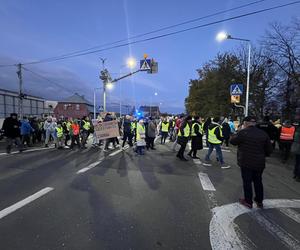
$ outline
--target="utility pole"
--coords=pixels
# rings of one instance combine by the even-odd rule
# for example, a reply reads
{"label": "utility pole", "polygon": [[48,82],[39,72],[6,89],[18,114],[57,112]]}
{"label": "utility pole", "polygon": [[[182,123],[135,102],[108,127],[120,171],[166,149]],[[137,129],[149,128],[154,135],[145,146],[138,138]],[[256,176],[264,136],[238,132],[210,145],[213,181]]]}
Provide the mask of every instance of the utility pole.
{"label": "utility pole", "polygon": [[22,119],[23,115],[23,97],[24,97],[23,93],[23,89],[22,72],[22,64],[20,63],[16,66],[18,67],[18,71],[16,72],[18,76],[19,80],[19,97],[18,114],[20,119]]}

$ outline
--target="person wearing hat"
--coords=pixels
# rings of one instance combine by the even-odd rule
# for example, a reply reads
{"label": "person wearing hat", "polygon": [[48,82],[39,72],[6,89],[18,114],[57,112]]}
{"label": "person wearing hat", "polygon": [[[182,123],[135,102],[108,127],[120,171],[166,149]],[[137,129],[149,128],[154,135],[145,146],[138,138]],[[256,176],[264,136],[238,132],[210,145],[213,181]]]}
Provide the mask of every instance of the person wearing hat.
{"label": "person wearing hat", "polygon": [[209,148],[208,152],[205,158],[205,162],[202,164],[205,166],[211,166],[210,156],[215,148],[216,152],[217,158],[217,162],[218,160],[220,162],[221,166],[222,169],[226,169],[230,168],[230,166],[225,164],[222,153],[221,146],[223,142],[222,126],[218,123],[220,122],[220,117],[215,117],[209,126],[208,125],[207,138]]}
{"label": "person wearing hat", "polygon": [[188,161],[184,156],[184,152],[186,148],[186,146],[191,135],[191,126],[192,118],[191,116],[187,116],[181,124],[179,129],[178,134],[177,143],[181,146],[176,156],[177,157],[181,160],[184,161]]}
{"label": "person wearing hat", "polygon": [[262,175],[265,168],[265,158],[271,154],[273,149],[269,136],[262,130],[256,127],[256,121],[255,117],[248,116],[244,118],[242,127],[237,133],[233,135],[230,141],[232,145],[238,146],[237,157],[238,164],[241,170],[241,174],[243,183],[244,194],[244,198],[240,198],[239,201],[241,204],[249,208],[252,208],[253,200],[253,196],[252,183],[254,184],[255,196],[254,200],[259,208],[263,208],[263,200],[264,196],[262,179]]}
{"label": "person wearing hat", "polygon": [[21,124],[17,117],[17,114],[15,113],[11,113],[10,117],[7,117],[4,121],[2,127],[3,132],[4,130],[4,135],[6,138],[6,151],[8,154],[11,153],[11,149],[13,144],[15,144],[17,145],[20,152],[22,151],[22,147],[20,137],[20,130]]}

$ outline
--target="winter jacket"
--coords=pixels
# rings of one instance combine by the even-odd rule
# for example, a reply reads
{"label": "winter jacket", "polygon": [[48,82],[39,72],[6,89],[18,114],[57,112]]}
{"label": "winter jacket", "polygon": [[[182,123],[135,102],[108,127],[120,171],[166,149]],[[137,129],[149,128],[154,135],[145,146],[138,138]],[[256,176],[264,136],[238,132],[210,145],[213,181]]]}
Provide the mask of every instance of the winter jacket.
{"label": "winter jacket", "polygon": [[131,121],[128,119],[124,119],[123,124],[123,133],[131,134],[129,133],[131,133]]}
{"label": "winter jacket", "polygon": [[51,132],[55,132],[57,124],[55,123],[57,122],[51,122],[45,121],[44,126],[44,130],[47,131],[47,130]]}
{"label": "winter jacket", "polygon": [[263,122],[258,124],[257,123],[257,128],[261,129],[262,130],[266,133],[267,133],[267,134],[271,140],[278,140],[279,138],[279,130],[270,122]]}
{"label": "winter jacket", "polygon": [[147,137],[151,138],[155,138],[156,134],[156,123],[155,125],[154,121],[149,121],[148,126],[147,133]]}
{"label": "winter jacket", "polygon": [[12,138],[20,137],[20,129],[21,123],[16,119],[11,118],[13,117],[9,117],[5,119],[3,123],[2,130],[4,131],[4,135],[7,137]]}
{"label": "winter jacket", "polygon": [[223,136],[225,139],[229,139],[231,133],[231,129],[229,124],[225,122],[222,124],[222,130]]}
{"label": "winter jacket", "polygon": [[254,170],[261,170],[265,168],[265,157],[270,155],[273,149],[270,140],[269,136],[263,131],[254,126],[250,126],[250,127],[240,130],[237,134],[233,135],[232,139],[230,141],[231,144],[238,146],[237,157],[238,165],[243,168],[248,168]]}
{"label": "winter jacket", "polygon": [[28,135],[35,130],[31,127],[31,126],[28,120],[22,120],[21,123],[20,131],[21,135]]}

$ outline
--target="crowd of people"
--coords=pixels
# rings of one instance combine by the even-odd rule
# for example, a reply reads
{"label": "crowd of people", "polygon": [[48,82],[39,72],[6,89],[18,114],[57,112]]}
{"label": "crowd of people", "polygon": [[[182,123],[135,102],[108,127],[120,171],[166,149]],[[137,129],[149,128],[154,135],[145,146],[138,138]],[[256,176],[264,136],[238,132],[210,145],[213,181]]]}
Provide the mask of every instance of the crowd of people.
{"label": "crowd of people", "polygon": [[[189,161],[185,155],[186,147],[191,140],[190,149],[187,154],[191,159],[200,159],[197,155],[198,150],[202,150],[205,144],[208,150],[203,161],[204,166],[212,166],[211,153],[216,150],[216,160],[220,165],[221,170],[231,168],[225,162],[221,148],[227,149],[230,143],[238,147],[237,156],[242,176],[244,192],[244,198],[240,199],[240,203],[252,209],[252,183],[254,184],[255,196],[254,200],[258,207],[263,207],[263,192],[262,175],[265,168],[265,157],[269,156],[278,144],[281,154],[281,159],[284,164],[289,158],[293,143],[294,143],[295,159],[294,177],[296,181],[300,182],[300,128],[298,123],[292,123],[287,120],[281,124],[279,120],[273,122],[266,116],[263,121],[257,122],[256,117],[245,117],[241,123],[237,124],[233,120],[222,117],[218,117],[203,119],[198,116],[169,116],[157,118],[150,117],[140,118],[128,115],[118,119],[108,112],[103,119],[101,116],[92,121],[88,116],[81,119],[57,119],[51,116],[45,119],[29,118],[25,116],[19,121],[17,114],[13,113],[5,119],[1,130],[6,138],[6,153],[11,153],[12,146],[16,145],[20,152],[37,143],[47,148],[52,142],[57,149],[68,148],[73,149],[75,145],[80,149],[85,149],[90,135],[92,140],[91,146],[95,148],[103,146],[103,150],[107,151],[112,142],[114,148],[121,147],[124,151],[126,143],[133,148],[137,155],[144,155],[146,150],[155,150],[156,141],[165,144],[168,137],[173,143],[172,150],[176,152],[176,146],[181,146],[177,152],[176,157],[182,161]],[[121,146],[118,136],[104,140],[98,138],[94,128],[97,123],[118,120],[119,135],[123,137]]]}

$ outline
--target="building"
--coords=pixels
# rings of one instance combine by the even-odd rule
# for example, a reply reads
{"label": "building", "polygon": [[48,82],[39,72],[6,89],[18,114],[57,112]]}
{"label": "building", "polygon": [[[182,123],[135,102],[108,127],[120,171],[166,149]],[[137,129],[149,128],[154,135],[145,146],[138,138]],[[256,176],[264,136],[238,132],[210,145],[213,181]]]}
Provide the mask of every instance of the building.
{"label": "building", "polygon": [[139,110],[138,111],[142,113],[144,117],[145,116],[146,118],[146,116],[159,117],[161,113],[160,112],[159,106],[140,106]]}
{"label": "building", "polygon": [[[14,91],[4,90],[6,89],[0,89],[0,118],[4,118],[10,116],[11,113],[18,113],[19,111],[19,93]],[[45,99],[38,97],[30,95],[25,94],[25,96],[23,99],[23,115],[25,116],[34,117],[32,116],[41,117],[44,113],[45,103]]]}
{"label": "building", "polygon": [[61,101],[59,101],[54,109],[54,114],[56,118],[62,117],[81,118],[85,116],[91,116],[93,113],[93,105],[82,96],[77,93],[75,93],[75,94]]}

